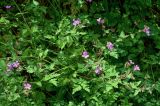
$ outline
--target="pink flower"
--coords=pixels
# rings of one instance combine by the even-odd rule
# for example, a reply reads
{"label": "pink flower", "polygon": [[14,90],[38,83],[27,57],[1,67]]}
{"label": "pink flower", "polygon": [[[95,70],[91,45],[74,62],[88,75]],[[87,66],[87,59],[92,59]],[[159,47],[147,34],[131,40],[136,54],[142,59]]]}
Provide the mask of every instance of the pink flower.
{"label": "pink flower", "polygon": [[8,65],[8,71],[15,69],[14,68],[12,64],[8,64],[7,67]]}
{"label": "pink flower", "polygon": [[10,63],[6,66],[8,66],[8,71],[18,68],[20,65],[19,61],[15,61],[17,62]]}
{"label": "pink flower", "polygon": [[97,75],[101,74],[102,70],[102,68],[98,66],[95,71],[95,72]]}
{"label": "pink flower", "polygon": [[80,19],[73,19],[73,23],[71,23],[75,26],[79,25],[81,23]]}
{"label": "pink flower", "polygon": [[89,55],[87,51],[83,51],[82,56],[82,57],[87,58],[89,57]]}
{"label": "pink flower", "polygon": [[149,37],[150,35],[150,28],[148,26],[144,25],[144,27],[143,32],[145,32]]}
{"label": "pink flower", "polygon": [[24,85],[23,85],[25,90],[30,90],[31,88],[31,84],[27,82],[25,82]]}
{"label": "pink flower", "polygon": [[104,24],[104,19],[98,18],[97,20],[98,24]]}
{"label": "pink flower", "polygon": [[110,51],[113,50],[114,46],[113,48],[114,45],[110,42],[107,42],[107,47]]}
{"label": "pink flower", "polygon": [[11,7],[12,6],[8,5],[4,7],[7,9],[10,9]]}
{"label": "pink flower", "polygon": [[86,1],[91,3],[93,1],[91,0],[86,0]]}
{"label": "pink flower", "polygon": [[18,68],[20,64],[17,60],[16,62],[12,63],[12,65],[14,68]]}
{"label": "pink flower", "polygon": [[135,71],[139,71],[140,69],[138,65],[134,65],[133,71],[134,70]]}

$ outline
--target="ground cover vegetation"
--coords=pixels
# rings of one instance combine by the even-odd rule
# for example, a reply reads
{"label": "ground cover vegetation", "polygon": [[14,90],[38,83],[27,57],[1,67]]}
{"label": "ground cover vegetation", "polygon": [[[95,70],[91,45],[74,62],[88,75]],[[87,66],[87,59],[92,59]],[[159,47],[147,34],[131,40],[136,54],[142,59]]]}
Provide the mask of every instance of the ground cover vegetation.
{"label": "ground cover vegetation", "polygon": [[0,3],[0,106],[160,106],[160,31],[160,0],[1,0]]}

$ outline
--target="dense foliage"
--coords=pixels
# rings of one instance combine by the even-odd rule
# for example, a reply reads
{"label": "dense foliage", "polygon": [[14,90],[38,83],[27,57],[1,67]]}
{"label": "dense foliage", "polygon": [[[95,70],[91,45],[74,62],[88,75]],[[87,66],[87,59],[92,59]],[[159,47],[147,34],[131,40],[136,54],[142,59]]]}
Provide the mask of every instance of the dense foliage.
{"label": "dense foliage", "polygon": [[160,106],[160,71],[160,23],[160,0],[36,0],[1,0],[0,5],[0,88],[0,106],[68,106]]}

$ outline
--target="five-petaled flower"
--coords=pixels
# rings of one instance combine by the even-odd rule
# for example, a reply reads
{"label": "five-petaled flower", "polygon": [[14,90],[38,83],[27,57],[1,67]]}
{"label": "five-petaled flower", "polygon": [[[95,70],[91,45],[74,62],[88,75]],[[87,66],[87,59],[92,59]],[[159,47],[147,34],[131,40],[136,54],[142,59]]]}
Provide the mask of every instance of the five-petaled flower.
{"label": "five-petaled flower", "polygon": [[75,26],[79,25],[81,22],[79,18],[77,19],[73,19],[73,23],[71,23]]}
{"label": "five-petaled flower", "polygon": [[87,51],[83,51],[82,53],[82,57],[87,58],[89,57],[89,55]]}
{"label": "five-petaled flower", "polygon": [[111,42],[107,42],[107,47],[110,51],[113,50],[114,46]]}
{"label": "five-petaled flower", "polygon": [[150,28],[148,26],[144,25],[144,27],[143,32],[145,32],[149,37],[150,35]]}
{"label": "five-petaled flower", "polygon": [[97,19],[98,24],[104,24],[104,19],[100,18]]}
{"label": "five-petaled flower", "polygon": [[133,70],[135,71],[139,71],[140,69],[140,67],[138,65],[134,65]]}
{"label": "five-petaled flower", "polygon": [[31,85],[30,83],[26,82],[23,84],[25,90],[30,90],[32,86]]}
{"label": "five-petaled flower", "polygon": [[102,68],[98,66],[97,68],[96,66],[95,73],[98,75],[100,75],[102,71]]}

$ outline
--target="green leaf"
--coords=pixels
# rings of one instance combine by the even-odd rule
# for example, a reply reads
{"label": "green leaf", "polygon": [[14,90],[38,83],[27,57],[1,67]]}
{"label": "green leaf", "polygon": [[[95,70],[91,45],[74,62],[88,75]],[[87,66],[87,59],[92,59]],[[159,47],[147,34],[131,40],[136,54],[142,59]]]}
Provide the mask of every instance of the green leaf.
{"label": "green leaf", "polygon": [[72,102],[70,100],[68,106],[74,106],[76,105]]}
{"label": "green leaf", "polygon": [[138,95],[138,94],[140,91],[140,89],[136,89],[134,93],[134,96]]}
{"label": "green leaf", "polygon": [[39,55],[40,59],[43,55],[43,52],[40,52]]}
{"label": "green leaf", "polygon": [[160,94],[160,81],[156,84],[155,88]]}
{"label": "green leaf", "polygon": [[31,27],[31,29],[32,33],[37,32],[38,32],[38,26],[35,26]]}
{"label": "green leaf", "polygon": [[157,0],[157,6],[160,7],[160,0]]}
{"label": "green leaf", "polygon": [[126,38],[125,33],[122,31],[120,34],[120,38]]}
{"label": "green leaf", "polygon": [[42,87],[42,83],[39,81],[35,83],[37,84],[35,85],[39,85],[37,86]]}
{"label": "green leaf", "polygon": [[42,80],[45,81],[47,81],[51,79],[59,76],[61,74],[50,73],[52,74],[46,75],[45,76]]}
{"label": "green leaf", "polygon": [[114,57],[114,58],[118,59],[118,55],[117,52],[113,51],[111,53],[110,51],[110,56]]}
{"label": "green leaf", "polygon": [[34,0],[33,0],[33,4],[37,6],[40,4],[36,1]]}
{"label": "green leaf", "polygon": [[47,81],[53,78],[53,75],[51,74],[47,75],[45,75],[44,79],[43,77],[43,81]]}
{"label": "green leaf", "polygon": [[58,41],[57,39],[57,44],[59,47],[59,48],[63,49],[67,43],[68,42],[64,41],[64,39],[59,39]]}
{"label": "green leaf", "polygon": [[113,88],[112,85],[108,84],[106,86],[106,91],[103,92],[108,92]]}
{"label": "green leaf", "polygon": [[6,68],[6,64],[4,60],[0,60],[0,69],[5,70]]}
{"label": "green leaf", "polygon": [[117,73],[114,66],[108,66],[108,68],[105,68],[108,70],[105,70],[106,76],[108,78],[115,76],[116,78],[118,75],[118,71]]}
{"label": "green leaf", "polygon": [[89,87],[82,88],[86,91],[89,92],[90,92],[90,91]]}
{"label": "green leaf", "polygon": [[0,18],[0,23],[10,24],[9,23],[9,21],[3,17]]}
{"label": "green leaf", "polygon": [[57,79],[52,79],[48,81],[50,82],[48,83],[52,83],[53,85],[57,86]]}
{"label": "green leaf", "polygon": [[29,66],[26,68],[28,73],[32,73],[36,72],[37,68],[36,66]]}
{"label": "green leaf", "polygon": [[79,85],[75,85],[73,89],[72,94],[74,94],[82,89],[83,88]]}
{"label": "green leaf", "polygon": [[12,91],[8,97],[9,102],[10,101],[14,101],[18,99],[19,97],[20,99],[20,95],[17,93],[12,93]]}

